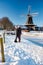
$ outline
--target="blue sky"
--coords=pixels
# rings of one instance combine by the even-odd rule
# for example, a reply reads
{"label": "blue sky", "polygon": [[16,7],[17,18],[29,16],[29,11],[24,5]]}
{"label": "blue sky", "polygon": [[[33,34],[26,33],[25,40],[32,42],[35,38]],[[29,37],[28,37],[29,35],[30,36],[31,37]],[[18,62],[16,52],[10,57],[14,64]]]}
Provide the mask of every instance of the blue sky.
{"label": "blue sky", "polygon": [[34,12],[38,12],[39,14],[33,17],[33,21],[35,25],[42,26],[43,26],[43,0],[0,0],[0,18],[4,17],[6,17],[4,16],[9,17],[10,20],[15,24],[25,24],[27,20],[27,17],[26,16],[22,17],[21,16],[22,14],[27,15],[28,13],[28,6],[31,5],[31,13]]}

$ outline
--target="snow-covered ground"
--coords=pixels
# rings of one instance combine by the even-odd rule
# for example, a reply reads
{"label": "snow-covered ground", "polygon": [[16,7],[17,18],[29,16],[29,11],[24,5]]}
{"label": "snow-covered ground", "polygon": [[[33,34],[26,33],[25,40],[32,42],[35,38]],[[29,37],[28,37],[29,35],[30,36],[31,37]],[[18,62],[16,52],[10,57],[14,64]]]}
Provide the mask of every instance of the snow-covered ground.
{"label": "snow-covered ground", "polygon": [[[0,65],[43,65],[43,37],[42,35],[41,37],[42,34],[43,35],[41,32],[41,34],[40,36],[40,34],[39,32],[39,35],[38,33],[36,37],[36,34],[30,35],[28,32],[28,37],[27,34],[27,33],[24,33],[21,37],[21,42],[19,43],[20,42],[15,43],[14,41],[15,39],[15,35],[7,35],[6,33],[5,38],[4,49],[5,59],[5,63],[2,64],[0,61]],[[24,34],[25,34],[26,34],[25,36]]]}

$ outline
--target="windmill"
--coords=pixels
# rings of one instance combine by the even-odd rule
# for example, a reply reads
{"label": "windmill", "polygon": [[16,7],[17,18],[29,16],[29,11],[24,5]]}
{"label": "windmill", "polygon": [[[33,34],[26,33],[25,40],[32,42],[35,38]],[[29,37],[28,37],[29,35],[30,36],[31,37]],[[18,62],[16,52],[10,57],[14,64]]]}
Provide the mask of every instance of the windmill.
{"label": "windmill", "polygon": [[[35,26],[33,22],[33,16],[39,15],[38,14],[38,12],[33,13],[29,13],[31,12],[31,6],[28,6],[28,14],[26,15],[27,17],[27,22],[25,24],[26,28],[27,26],[29,31],[31,30],[35,30]],[[22,18],[24,16],[23,14]]]}

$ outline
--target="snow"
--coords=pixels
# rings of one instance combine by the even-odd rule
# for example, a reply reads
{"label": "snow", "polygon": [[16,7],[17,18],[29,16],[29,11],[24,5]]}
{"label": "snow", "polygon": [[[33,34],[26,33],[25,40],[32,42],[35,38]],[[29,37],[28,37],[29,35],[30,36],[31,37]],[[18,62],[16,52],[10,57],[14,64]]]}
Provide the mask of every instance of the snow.
{"label": "snow", "polygon": [[30,32],[23,32],[22,31],[23,35],[33,37],[37,37],[38,36],[39,37],[43,37],[43,32],[39,31],[32,31]]}
{"label": "snow", "polygon": [[[5,35],[5,43],[4,44],[5,63],[3,63],[3,65],[43,65],[43,37],[40,36],[40,34],[38,34],[38,36],[35,35],[34,36],[29,36],[30,37],[26,36],[26,35],[24,36],[24,35],[21,36],[21,42],[20,43],[18,42],[16,43],[14,41],[15,40],[15,35],[7,35],[7,34]],[[1,62],[0,65],[2,64]],[[27,33],[24,33],[27,34]],[[29,33],[28,34],[29,34]],[[42,35],[42,34],[41,35]]]}

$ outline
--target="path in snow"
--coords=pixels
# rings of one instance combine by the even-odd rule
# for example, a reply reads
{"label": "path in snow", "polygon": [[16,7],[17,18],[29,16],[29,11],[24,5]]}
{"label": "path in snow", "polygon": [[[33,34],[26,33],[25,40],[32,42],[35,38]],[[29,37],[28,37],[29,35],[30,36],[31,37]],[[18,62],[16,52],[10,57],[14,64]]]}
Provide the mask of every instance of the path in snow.
{"label": "path in snow", "polygon": [[[5,64],[14,65],[12,64],[18,65],[37,65],[35,64],[39,65],[43,64],[43,47],[33,44],[33,42],[26,40],[26,37],[25,40],[23,36],[20,43],[19,42],[15,43],[14,41],[15,37],[13,34],[13,36],[11,35],[6,35],[6,43],[4,45],[5,50],[4,48],[5,54],[5,58],[6,62],[10,62]],[[14,63],[11,63],[12,62]],[[22,64],[22,63],[23,63],[24,64]]]}
{"label": "path in snow", "polygon": [[[36,37],[30,37],[22,36],[21,42],[19,43],[20,42],[15,43],[14,41],[15,37],[15,35],[6,35],[5,38],[4,50],[5,58],[6,61],[5,64],[3,62],[3,65],[39,65],[43,65],[43,47],[39,45],[37,45],[37,43],[40,44],[38,43],[43,44],[43,38],[38,38],[40,37],[34,38]],[[0,64],[1,65],[1,62]]]}

